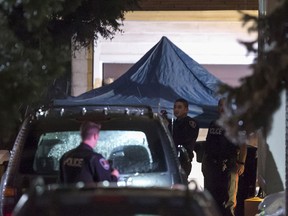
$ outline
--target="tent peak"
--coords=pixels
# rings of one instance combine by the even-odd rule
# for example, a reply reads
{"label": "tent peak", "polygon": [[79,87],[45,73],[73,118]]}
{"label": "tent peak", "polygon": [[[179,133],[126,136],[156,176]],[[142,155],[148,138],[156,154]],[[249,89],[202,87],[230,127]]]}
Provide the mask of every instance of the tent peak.
{"label": "tent peak", "polygon": [[197,117],[200,125],[209,125],[210,121],[218,118],[217,107],[218,100],[217,97],[217,91],[220,80],[215,77],[211,74],[202,66],[185,53],[165,36],[162,36],[161,40],[155,45],[138,61],[125,73],[111,84],[87,92],[75,98],[64,100],[54,101],[54,104],[62,105],[63,104],[115,104],[134,104],[149,105],[155,113],[165,109],[169,117],[173,117],[173,111],[174,101],[179,98],[185,98],[189,103],[189,115],[192,117]]}

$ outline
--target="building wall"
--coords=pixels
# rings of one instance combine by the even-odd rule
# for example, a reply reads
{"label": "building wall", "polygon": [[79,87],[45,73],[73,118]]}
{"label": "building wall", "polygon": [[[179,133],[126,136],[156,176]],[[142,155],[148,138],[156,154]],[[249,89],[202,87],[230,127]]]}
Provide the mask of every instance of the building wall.
{"label": "building wall", "polygon": [[281,104],[279,108],[273,115],[273,119],[270,132],[267,138],[265,145],[259,146],[258,154],[259,159],[258,168],[258,177],[260,186],[262,187],[266,194],[270,194],[285,190],[285,168],[286,164],[285,152],[286,145],[285,140],[286,136],[285,135],[286,131],[285,130],[286,118],[287,118],[285,114],[286,110],[286,93],[284,90],[281,95]]}

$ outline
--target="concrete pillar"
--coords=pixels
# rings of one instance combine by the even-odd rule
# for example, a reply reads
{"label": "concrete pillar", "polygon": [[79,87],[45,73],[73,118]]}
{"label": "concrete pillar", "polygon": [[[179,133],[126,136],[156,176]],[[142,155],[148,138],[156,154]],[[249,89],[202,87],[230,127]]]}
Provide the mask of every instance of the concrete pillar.
{"label": "concrete pillar", "polygon": [[77,96],[92,89],[93,77],[93,48],[92,44],[85,48],[81,48],[72,52],[72,64],[71,91],[71,95],[73,96]]}
{"label": "concrete pillar", "polygon": [[259,13],[262,15],[266,15],[270,13],[276,8],[282,4],[284,0],[259,0]]}

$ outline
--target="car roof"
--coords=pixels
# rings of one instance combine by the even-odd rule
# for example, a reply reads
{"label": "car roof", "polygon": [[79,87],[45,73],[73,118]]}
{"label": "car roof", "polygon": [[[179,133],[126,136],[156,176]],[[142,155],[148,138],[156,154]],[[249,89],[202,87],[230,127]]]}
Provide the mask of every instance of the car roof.
{"label": "car roof", "polygon": [[84,105],[62,106],[44,107],[40,108],[36,111],[35,116],[38,118],[50,116],[55,117],[60,117],[76,115],[81,115],[83,116],[91,114],[91,113],[105,116],[112,115],[136,116],[144,116],[151,117],[153,116],[153,112],[151,107],[143,105],[144,106],[134,105],[88,105],[82,104]]}
{"label": "car roof", "polygon": [[152,111],[151,107],[143,105],[144,106],[134,105],[87,105],[83,104],[85,105],[62,106],[42,107],[33,112],[27,117],[31,119],[30,123],[39,123],[43,122],[44,127],[49,127],[50,123],[53,128],[56,122],[60,128],[64,124],[67,129],[67,124],[71,124],[71,128],[72,127],[79,124],[84,121],[92,121],[100,123],[106,122],[112,120],[119,122],[133,119],[140,124],[141,120],[149,119],[154,120],[162,117]]}

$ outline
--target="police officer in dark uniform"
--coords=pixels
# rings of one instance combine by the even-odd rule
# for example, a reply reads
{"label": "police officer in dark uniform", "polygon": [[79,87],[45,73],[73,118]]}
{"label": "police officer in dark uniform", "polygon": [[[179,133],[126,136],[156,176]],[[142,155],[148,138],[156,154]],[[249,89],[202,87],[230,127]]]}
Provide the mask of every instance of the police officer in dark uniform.
{"label": "police officer in dark uniform", "polygon": [[176,148],[180,147],[178,146],[183,146],[186,150],[188,154],[189,158],[189,160],[184,161],[180,161],[182,166],[186,173],[188,178],[192,168],[192,164],[191,163],[194,156],[193,151],[194,151],[194,147],[198,136],[199,131],[199,127],[197,121],[194,119],[188,116],[188,101],[182,98],[180,98],[175,101],[173,110],[174,112],[174,116],[176,117],[176,121],[170,121],[169,125],[168,126],[170,131],[171,131]]}
{"label": "police officer in dark uniform", "polygon": [[[217,124],[217,121],[214,121],[210,124],[204,147],[204,153],[202,163],[202,170],[204,177],[204,188],[208,190],[211,194],[218,205],[221,212],[223,216],[235,216],[234,212],[236,205],[236,199],[238,187],[238,181],[239,175],[242,175],[244,171],[244,167],[247,151],[245,144],[239,146],[230,142],[225,135],[225,130]],[[219,100],[218,106],[218,110],[220,114],[224,111],[224,98]]]}
{"label": "police officer in dark uniform", "polygon": [[63,183],[74,183],[81,182],[86,183],[101,182],[106,180],[112,182],[116,182],[119,176],[118,170],[112,169],[108,161],[100,154],[93,151],[93,149],[96,145],[99,137],[100,125],[92,122],[84,122],[81,126],[80,130],[81,134],[82,141],[78,147],[67,152],[61,157],[60,162],[60,181]]}

